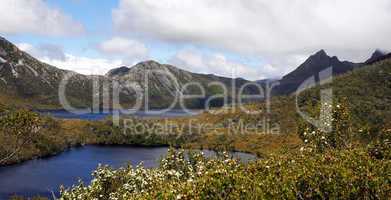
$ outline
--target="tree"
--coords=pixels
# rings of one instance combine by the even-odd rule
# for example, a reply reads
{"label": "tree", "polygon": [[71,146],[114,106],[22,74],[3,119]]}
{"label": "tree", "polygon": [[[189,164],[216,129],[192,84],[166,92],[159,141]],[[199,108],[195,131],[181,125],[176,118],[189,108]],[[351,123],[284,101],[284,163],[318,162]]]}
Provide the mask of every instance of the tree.
{"label": "tree", "polygon": [[9,112],[0,117],[0,137],[1,141],[0,158],[0,164],[4,164],[17,157],[21,150],[27,145],[32,142],[33,139],[38,133],[41,128],[41,119],[38,114],[29,111],[23,110]]}

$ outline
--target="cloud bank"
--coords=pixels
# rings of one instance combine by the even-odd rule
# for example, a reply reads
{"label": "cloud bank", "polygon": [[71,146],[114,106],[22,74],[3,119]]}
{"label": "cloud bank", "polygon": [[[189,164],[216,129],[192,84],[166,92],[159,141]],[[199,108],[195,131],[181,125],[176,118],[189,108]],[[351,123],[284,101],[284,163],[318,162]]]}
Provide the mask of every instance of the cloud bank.
{"label": "cloud bank", "polygon": [[122,60],[118,59],[91,58],[89,57],[79,56],[63,52],[63,47],[50,44],[45,44],[34,46],[28,43],[20,43],[16,44],[20,50],[24,51],[30,54],[41,61],[54,66],[87,75],[103,75],[113,68],[118,67],[122,65]]}
{"label": "cloud bank", "polygon": [[265,66],[261,68],[251,68],[246,66],[242,64],[228,59],[223,54],[217,53],[211,55],[207,55],[199,51],[190,49],[185,49],[178,52],[174,57],[169,60],[170,63],[174,65],[189,71],[207,74],[213,74],[226,77],[238,78],[239,77],[244,77],[251,80],[257,80],[265,78],[269,75],[275,75],[272,73],[276,73],[276,69],[270,66]]}
{"label": "cloud bank", "polygon": [[120,37],[114,37],[110,39],[106,41],[105,41],[98,45],[98,50],[104,55],[119,58],[119,57],[124,59],[124,64],[131,64],[137,61],[145,59],[148,57],[148,50],[146,46],[142,43],[141,42]]}
{"label": "cloud bank", "polygon": [[55,36],[69,36],[84,34],[85,29],[83,25],[62,12],[61,10],[49,7],[45,1],[41,0],[2,0],[0,4],[0,32],[7,34],[23,34],[27,33],[40,35]]}
{"label": "cloud bank", "polygon": [[390,0],[363,0],[359,1],[353,0],[304,0],[296,1],[276,0],[248,0],[244,1],[232,0],[199,0],[195,1],[177,0],[120,0],[119,6],[113,12],[113,24],[117,31],[123,34],[148,36],[152,38],[170,42],[189,43],[247,54],[271,57],[298,54],[307,54],[321,49],[325,49],[332,54],[341,52],[346,59],[360,60],[371,51],[376,48],[391,49],[391,41],[389,37],[391,31],[391,4]]}

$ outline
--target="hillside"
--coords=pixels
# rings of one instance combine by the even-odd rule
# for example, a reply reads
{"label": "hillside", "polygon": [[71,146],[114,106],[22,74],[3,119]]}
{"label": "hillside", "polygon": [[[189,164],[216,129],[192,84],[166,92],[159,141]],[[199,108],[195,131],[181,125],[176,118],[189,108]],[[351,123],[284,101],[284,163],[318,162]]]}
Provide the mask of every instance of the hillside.
{"label": "hillside", "polygon": [[[338,76],[334,78],[332,83],[312,88],[305,91],[298,96],[298,103],[302,111],[311,114],[319,114],[320,94],[320,88],[333,88],[333,104],[346,103],[347,111],[351,117],[350,122],[352,126],[352,133],[356,141],[366,143],[370,143],[378,140],[382,138],[387,138],[391,139],[391,100],[391,59],[385,59],[370,65],[365,65],[357,69]],[[212,147],[218,144],[222,146],[226,145],[232,148],[263,154],[268,151],[272,151],[283,148],[291,149],[300,144],[297,139],[297,134],[299,131],[301,118],[298,114],[296,108],[296,96],[276,96],[271,99],[271,113],[265,113],[267,103],[253,103],[247,105],[247,109],[254,111],[262,111],[258,114],[250,115],[238,109],[231,112],[226,112],[218,115],[210,114],[205,114],[198,119],[200,124],[209,122],[224,127],[228,130],[228,126],[234,124],[239,125],[242,123],[251,127],[257,125],[265,119],[271,120],[267,125],[273,127],[275,124],[279,126],[280,135],[270,135],[262,133],[240,134],[231,134],[224,139],[220,135],[207,134],[196,142],[201,141],[202,146]],[[194,146],[200,146],[198,143]]]}
{"label": "hillside", "polygon": [[[174,100],[175,96],[178,96],[181,91],[186,95],[197,95],[202,94],[200,87],[205,90],[205,96],[193,99],[187,100],[186,105],[190,107],[203,108],[207,98],[213,95],[220,95],[224,94],[223,85],[227,90],[227,96],[230,103],[235,100],[240,87],[250,82],[240,78],[235,79],[210,75],[193,73],[188,71],[183,70],[171,65],[161,64],[155,61],[146,61],[137,64],[129,68],[127,67],[122,67],[111,70],[106,75],[107,77],[118,81],[122,87],[129,87],[136,88],[142,95],[147,91],[149,95],[150,106],[155,107],[165,107],[170,105]],[[247,86],[244,91],[245,94],[254,94],[258,92],[255,86]],[[223,106],[223,98],[218,98],[210,102],[210,106]],[[213,83],[218,83],[221,85],[213,85]]]}
{"label": "hillside", "polygon": [[[118,169],[114,169],[107,166],[99,167],[94,173],[93,183],[88,186],[82,183],[62,191],[61,195],[62,199],[73,199],[77,197],[88,199],[99,198],[170,199],[196,199],[201,196],[210,199],[277,199],[281,198],[294,199],[389,199],[391,192],[389,185],[391,132],[390,120],[391,74],[391,59],[386,59],[336,77],[333,83],[323,87],[332,87],[336,95],[334,96],[333,129],[330,133],[321,133],[318,128],[307,132],[312,125],[307,123],[303,127],[295,114],[294,97],[275,97],[272,102],[272,120],[280,119],[296,121],[296,127],[291,127],[290,134],[271,135],[258,132],[252,134],[240,132],[229,133],[227,120],[231,119],[234,123],[243,120],[247,124],[251,123],[255,124],[262,119],[262,115],[248,115],[244,112],[226,113],[219,115],[206,114],[195,121],[201,124],[207,122],[220,125],[217,133],[207,132],[195,141],[197,148],[213,148],[219,150],[241,150],[257,153],[262,159],[247,163],[239,162],[223,153],[221,157],[207,158],[200,154],[192,152],[187,154],[183,151],[170,150],[157,168],[147,169],[140,165],[136,167],[129,166]],[[301,103],[306,102],[318,104],[319,87],[308,90],[303,94]],[[248,105],[248,109],[261,110],[264,105],[258,104]],[[178,123],[186,123],[187,118],[178,121]]]}
{"label": "hillside", "polygon": [[61,81],[65,75],[72,73],[73,75],[66,88],[66,94],[69,102],[73,105],[79,107],[84,107],[90,105],[92,82],[90,77],[82,75],[69,71],[60,69],[39,61],[28,54],[20,50],[14,45],[5,39],[0,37],[0,56],[1,60],[0,67],[0,88],[2,95],[2,101],[6,104],[20,104],[33,107],[59,107],[60,105],[58,94],[58,89]]}
{"label": "hillside", "polygon": [[279,95],[288,95],[296,91],[299,85],[312,76],[317,77],[318,73],[326,68],[333,67],[333,75],[339,75],[345,73],[354,69],[362,65],[358,63],[354,63],[347,61],[340,61],[336,56],[330,57],[324,50],[320,50],[320,51],[309,57],[306,61],[293,71],[284,76],[280,81],[280,85],[276,87],[273,91],[274,94]]}
{"label": "hillside", "polygon": [[322,87],[318,86],[306,92],[301,95],[301,101],[314,101],[319,99],[319,88],[333,88],[334,97],[334,101],[338,99],[346,98],[350,109],[354,118],[352,118],[357,129],[365,129],[372,134],[378,134],[380,130],[385,130],[391,128],[391,109],[389,105],[391,105],[391,59],[386,57],[383,59],[378,59],[378,61],[347,73],[335,78],[331,84],[323,85]]}
{"label": "hillside", "polygon": [[[104,76],[88,76],[65,70],[60,69],[42,62],[22,51],[4,38],[0,38],[0,89],[2,93],[0,100],[3,104],[28,107],[33,108],[62,108],[59,99],[59,88],[62,80],[67,76],[72,74],[66,87],[66,97],[72,106],[77,107],[91,107],[93,103],[92,99],[99,97],[99,107],[104,108],[112,108],[112,97],[107,103],[102,100],[103,94],[110,93],[110,98],[113,91],[119,92],[119,97],[120,104],[124,107],[132,107],[135,103],[136,99],[147,93],[149,98],[148,103],[149,107],[156,108],[164,108],[170,106],[174,99],[187,83],[193,83],[193,84],[185,90],[185,94],[201,94],[199,87],[194,84],[198,84],[205,89],[205,97],[201,97],[197,99],[187,100],[186,105],[191,108],[203,108],[206,100],[210,96],[218,94],[223,94],[224,91],[220,85],[208,85],[213,82],[218,82],[227,88],[228,101],[232,102],[237,98],[234,93],[238,92],[239,87],[250,82],[243,79],[236,79],[193,73],[183,70],[171,65],[165,65],[152,61],[143,62],[131,67],[121,67],[110,71]],[[210,106],[221,106],[224,100],[220,98],[210,102]],[[249,86],[244,90],[246,94],[253,94],[257,92],[257,88]],[[99,84],[99,91],[93,91],[93,80],[97,80]],[[142,103],[147,102],[143,98]]]}

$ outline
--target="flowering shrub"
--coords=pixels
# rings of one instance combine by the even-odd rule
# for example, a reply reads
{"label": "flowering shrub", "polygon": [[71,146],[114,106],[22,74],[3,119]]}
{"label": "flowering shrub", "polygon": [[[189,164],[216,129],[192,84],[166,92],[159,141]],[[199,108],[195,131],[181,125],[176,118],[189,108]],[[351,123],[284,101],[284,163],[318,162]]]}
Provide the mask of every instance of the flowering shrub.
{"label": "flowering shrub", "polygon": [[367,152],[361,149],[353,150],[338,150],[328,151],[323,154],[318,154],[307,152],[295,153],[273,156],[269,158],[255,161],[245,164],[226,155],[220,158],[206,158],[200,153],[191,153],[186,157],[184,151],[170,150],[165,158],[161,160],[159,168],[145,169],[140,165],[134,168],[130,166],[118,169],[112,169],[107,166],[101,166],[93,174],[95,178],[90,185],[86,186],[82,183],[68,189],[61,189],[61,200],[71,200],[75,199],[92,200],[163,199],[296,199],[386,199],[391,196],[391,178],[389,174],[391,170],[391,160],[380,160],[370,157]]}
{"label": "flowering shrub", "polygon": [[[345,148],[351,145],[352,139],[352,130],[351,117],[350,112],[347,105],[344,100],[337,103],[331,104],[326,103],[319,109],[319,105],[314,108],[310,109],[310,111],[317,115],[320,109],[328,109],[332,114],[324,116],[331,119],[320,119],[322,124],[318,127],[305,121],[301,120],[299,124],[299,135],[307,145],[307,148],[313,149],[319,152],[322,152],[330,148],[339,148],[337,149]],[[329,127],[329,131],[325,131],[323,127]]]}

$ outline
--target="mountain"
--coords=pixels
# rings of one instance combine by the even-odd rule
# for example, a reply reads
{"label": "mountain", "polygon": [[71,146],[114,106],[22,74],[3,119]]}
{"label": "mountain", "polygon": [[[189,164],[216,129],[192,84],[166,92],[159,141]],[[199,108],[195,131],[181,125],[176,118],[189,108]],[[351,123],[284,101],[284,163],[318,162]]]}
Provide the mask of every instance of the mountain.
{"label": "mountain", "polygon": [[307,79],[313,76],[317,77],[320,72],[332,66],[333,75],[337,75],[345,73],[352,70],[362,65],[358,63],[354,63],[346,61],[340,61],[336,56],[330,57],[324,50],[320,50],[320,51],[309,57],[306,61],[293,71],[283,77],[280,81],[280,85],[273,89],[273,94],[278,95],[287,95],[295,92],[298,87]]}
{"label": "mountain", "polygon": [[[239,78],[235,79],[209,75],[192,73],[178,68],[174,66],[161,64],[154,61],[150,61],[142,62],[134,66],[130,67],[125,66],[111,70],[104,76],[88,76],[67,70],[63,70],[39,61],[28,54],[20,50],[10,42],[0,37],[0,103],[21,105],[33,108],[61,108],[62,106],[60,99],[59,90],[65,77],[72,75],[65,87],[66,99],[71,106],[86,108],[96,105],[100,108],[112,108],[112,97],[113,91],[119,94],[119,103],[124,107],[132,107],[143,94],[148,94],[148,101],[141,101],[144,107],[146,103],[153,108],[164,108],[169,106],[175,99],[174,97],[186,86],[185,94],[201,94],[200,86],[205,89],[205,97],[200,97],[186,100],[184,103],[189,107],[194,108],[200,108],[210,96],[225,93],[221,86],[227,87],[227,98],[230,103],[237,99],[236,94],[241,86],[251,82]],[[249,86],[244,89],[244,93],[249,94],[253,94],[257,92],[256,86]],[[217,98],[209,103],[213,106],[221,106],[223,102],[223,98]],[[111,97],[106,102],[103,97]],[[98,86],[93,90],[96,81]],[[100,100],[94,102],[93,98]],[[185,85],[192,83],[189,87]],[[175,106],[179,106],[178,102]]]}
{"label": "mountain", "polygon": [[[167,107],[174,101],[176,96],[181,93],[188,95],[198,95],[203,93],[200,88],[204,89],[205,97],[200,97],[185,101],[187,106],[192,107],[203,107],[207,98],[213,95],[219,95],[224,93],[223,86],[227,89],[228,102],[231,103],[237,100],[236,95],[239,91],[239,88],[251,82],[240,78],[235,79],[211,75],[194,73],[180,69],[172,65],[162,64],[155,61],[146,61],[137,64],[129,68],[127,67],[122,67],[111,70],[106,74],[107,77],[117,81],[120,83],[121,87],[127,86],[133,88],[140,93],[148,92],[149,101],[149,105],[153,107]],[[244,89],[244,94],[253,94],[257,93],[257,88],[254,86],[249,86]],[[217,98],[211,102],[211,106],[222,106],[223,98]],[[216,83],[221,84],[221,86],[216,84]]]}
{"label": "mountain", "polygon": [[385,137],[390,136],[391,126],[391,56],[378,62],[371,64],[366,64],[357,69],[354,70],[350,73],[343,74],[333,79],[332,82],[322,86],[317,86],[304,92],[299,96],[299,102],[304,101],[310,103],[315,101],[315,99],[319,100],[320,89],[323,87],[326,88],[332,88],[333,90],[334,99],[346,99],[348,106],[353,117],[352,121],[356,124],[358,129],[366,131],[359,133],[368,138],[373,137]]}
{"label": "mountain", "polygon": [[[63,70],[40,61],[36,59],[27,53],[20,50],[13,44],[0,36],[0,103],[11,105],[27,107],[36,109],[55,108],[63,108],[63,104],[60,97],[65,100],[68,104],[74,108],[90,108],[94,103],[93,98],[99,107],[109,107],[102,102],[103,94],[110,94],[113,90],[112,80],[104,76],[88,76],[67,70]],[[119,95],[122,101],[129,101],[132,99],[122,90]],[[94,88],[94,83],[97,83],[97,87]]]}
{"label": "mountain", "polygon": [[[66,74],[73,73],[41,62],[24,52],[20,50],[14,45],[5,39],[0,37],[0,88],[3,97],[7,96],[13,100],[17,97],[27,105],[37,105],[41,106],[48,105],[59,106],[58,89],[61,81]],[[82,106],[86,104],[86,98],[92,91],[88,89],[92,82],[85,76],[74,73],[74,76],[71,78],[66,91],[68,99],[73,105]],[[10,101],[6,103],[14,103]]]}
{"label": "mountain", "polygon": [[263,85],[269,83],[273,83],[279,81],[279,79],[263,79],[255,81],[257,83]]}
{"label": "mountain", "polygon": [[368,64],[376,62],[376,60],[377,60],[384,56],[385,55],[387,54],[382,51],[378,49],[376,50],[375,51],[367,61],[365,61],[365,64]]}
{"label": "mountain", "polygon": [[[171,105],[179,94],[190,95],[200,95],[194,98],[186,98],[185,105],[191,108],[203,108],[209,97],[226,93],[228,103],[234,103],[238,101],[237,93],[245,86],[244,94],[259,94],[258,88],[252,84],[256,83],[263,85],[267,82],[275,82],[275,80],[263,80],[252,82],[239,78],[229,78],[206,74],[193,73],[176,67],[172,65],[162,64],[155,61],[145,61],[130,67],[124,66],[110,70],[105,76],[88,76],[67,70],[63,70],[39,61],[28,54],[20,50],[14,45],[0,36],[0,103],[21,105],[33,108],[61,108],[62,106],[59,96],[59,89],[65,76],[72,75],[65,87],[66,100],[74,107],[81,107],[86,108],[96,105],[100,108],[112,108],[113,92],[118,93],[118,102],[124,107],[132,107],[139,99],[143,107],[147,105],[152,108],[165,108]],[[310,57],[296,69],[282,78],[279,85],[272,89],[273,95],[288,95],[293,93],[301,83],[312,76],[318,77],[319,72],[331,66],[333,67],[333,75],[340,75],[364,65],[340,60],[335,56],[331,57],[322,49]],[[385,54],[380,51],[375,51],[365,64],[369,65],[391,57],[391,54]],[[225,98],[215,98],[210,102],[210,106],[222,106]],[[146,93],[149,100],[141,99]],[[112,97],[107,101],[103,101],[104,97]],[[249,101],[255,101],[260,99],[250,99]],[[179,101],[174,106],[179,106]],[[99,86],[93,90],[95,85]],[[99,84],[94,84],[95,80]],[[227,89],[225,92],[223,87]]]}
{"label": "mountain", "polygon": [[376,50],[372,55],[365,63],[365,64],[370,65],[380,61],[385,60],[391,58],[391,53],[388,53],[388,54],[382,51],[378,50]]}

